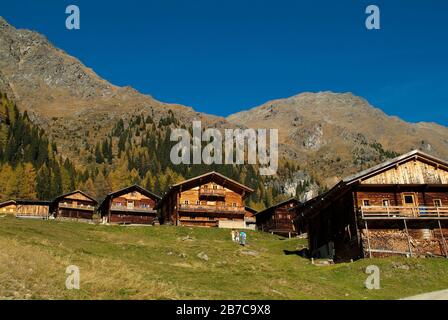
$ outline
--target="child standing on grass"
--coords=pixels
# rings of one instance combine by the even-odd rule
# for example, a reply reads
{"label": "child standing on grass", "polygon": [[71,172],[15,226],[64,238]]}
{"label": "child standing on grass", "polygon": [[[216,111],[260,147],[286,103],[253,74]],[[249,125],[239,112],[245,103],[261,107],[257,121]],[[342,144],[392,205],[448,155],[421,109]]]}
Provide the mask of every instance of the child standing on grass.
{"label": "child standing on grass", "polygon": [[239,236],[240,240],[240,245],[245,246],[246,242],[246,238],[247,236],[245,232],[243,231],[241,231]]}
{"label": "child standing on grass", "polygon": [[238,243],[239,243],[240,240],[239,233],[236,229],[235,232],[235,242]]}

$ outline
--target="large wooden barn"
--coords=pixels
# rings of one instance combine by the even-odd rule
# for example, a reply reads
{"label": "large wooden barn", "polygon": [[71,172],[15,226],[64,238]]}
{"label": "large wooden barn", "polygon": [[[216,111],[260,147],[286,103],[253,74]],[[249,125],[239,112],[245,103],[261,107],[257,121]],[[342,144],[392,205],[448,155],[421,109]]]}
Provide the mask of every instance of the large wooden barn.
{"label": "large wooden barn", "polygon": [[13,215],[20,218],[25,218],[48,219],[50,212],[50,201],[25,200],[9,200],[11,201],[4,202],[0,204],[0,214],[4,214]]}
{"label": "large wooden barn", "polygon": [[159,196],[137,185],[134,185],[108,194],[99,207],[100,214],[104,223],[119,224],[145,224],[152,225],[158,222],[157,212],[155,208],[156,205],[160,199]]}
{"label": "large wooden barn", "polygon": [[250,210],[245,207],[244,202],[246,197],[254,191],[252,189],[224,176],[216,172],[211,172],[206,174],[193,178],[172,186],[163,198],[158,205],[163,222],[180,226],[220,227],[223,228],[237,228],[241,229],[250,228],[249,225],[253,219],[253,215]]}
{"label": "large wooden barn", "polygon": [[317,258],[329,258],[340,261],[368,257],[381,257],[391,255],[422,256],[448,256],[447,238],[448,234],[448,162],[436,158],[419,151],[413,151],[345,179],[328,192],[307,202],[301,207],[297,207],[297,225],[306,226],[311,256]]}
{"label": "large wooden barn", "polygon": [[256,222],[258,230],[280,235],[291,237],[299,235],[294,222],[296,215],[296,211],[291,209],[301,204],[297,199],[289,199],[284,201],[262,211],[256,214]]}
{"label": "large wooden barn", "polygon": [[52,202],[51,211],[56,218],[61,218],[76,219],[89,220],[93,219],[93,215],[96,207],[98,203],[95,199],[83,192],[79,190],[73,192],[62,195],[58,197]]}

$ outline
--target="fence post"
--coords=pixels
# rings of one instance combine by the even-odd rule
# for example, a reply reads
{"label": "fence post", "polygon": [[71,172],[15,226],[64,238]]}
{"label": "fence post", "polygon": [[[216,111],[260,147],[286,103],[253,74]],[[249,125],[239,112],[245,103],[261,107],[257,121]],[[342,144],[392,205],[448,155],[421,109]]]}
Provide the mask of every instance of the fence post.
{"label": "fence post", "polygon": [[403,219],[404,224],[407,237],[408,241],[409,249],[410,257],[414,256],[413,255],[412,251],[412,247],[410,239],[410,236],[408,231],[407,224],[405,219]]}

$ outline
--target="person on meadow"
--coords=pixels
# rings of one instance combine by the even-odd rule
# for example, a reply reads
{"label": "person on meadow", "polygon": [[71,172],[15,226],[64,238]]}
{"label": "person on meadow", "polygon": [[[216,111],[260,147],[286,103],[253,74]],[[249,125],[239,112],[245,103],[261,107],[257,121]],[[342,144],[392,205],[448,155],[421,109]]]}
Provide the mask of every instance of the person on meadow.
{"label": "person on meadow", "polygon": [[238,243],[239,243],[240,239],[238,230],[235,230],[235,242]]}
{"label": "person on meadow", "polygon": [[245,232],[243,231],[241,231],[239,235],[239,239],[240,245],[245,246],[246,242],[246,238],[247,236]]}
{"label": "person on meadow", "polygon": [[232,229],[231,233],[232,241],[235,242],[236,242],[236,230],[234,229]]}

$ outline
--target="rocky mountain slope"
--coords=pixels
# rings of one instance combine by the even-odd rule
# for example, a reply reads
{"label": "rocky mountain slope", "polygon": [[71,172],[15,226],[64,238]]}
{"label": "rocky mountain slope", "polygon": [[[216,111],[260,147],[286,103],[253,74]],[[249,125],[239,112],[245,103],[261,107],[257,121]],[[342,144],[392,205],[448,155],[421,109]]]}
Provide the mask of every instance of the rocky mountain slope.
{"label": "rocky mountain slope", "polygon": [[448,128],[435,124],[425,123],[411,124],[394,117],[389,117],[380,110],[373,107],[365,100],[348,93],[340,94],[330,92],[301,94],[290,98],[271,101],[259,107],[224,118],[195,112],[191,107],[160,102],[129,87],[118,87],[102,79],[78,60],[52,45],[45,37],[33,31],[16,29],[0,17],[0,91],[8,94],[22,112],[26,110],[30,119],[45,130],[61,156],[69,158],[80,166],[91,165],[85,161],[90,157],[78,150],[85,149],[89,152],[95,144],[110,136],[112,130],[121,118],[126,125],[135,114],[151,117],[156,122],[173,114],[182,125],[189,126],[193,119],[201,119],[205,126],[223,127],[279,128],[279,133],[281,155],[299,165],[301,170],[281,186],[285,190],[295,190],[312,177],[323,185],[329,187],[342,177],[379,162],[396,154],[418,148],[444,158],[448,158]]}
{"label": "rocky mountain slope", "polygon": [[329,186],[337,179],[354,171],[364,168],[389,157],[415,149],[419,149],[446,159],[448,158],[448,128],[432,123],[420,123],[414,124],[408,123],[396,117],[386,115],[382,110],[373,107],[365,100],[350,93],[341,94],[328,92],[304,93],[289,98],[270,101],[258,107],[229,116],[227,120],[236,124],[242,124],[252,127],[267,127],[278,128],[283,150],[285,154],[303,164],[308,170],[326,181]]}
{"label": "rocky mountain slope", "polygon": [[16,29],[0,17],[0,91],[8,94],[17,104],[22,111],[26,110],[31,119],[46,129],[50,135],[58,141],[58,146],[65,152],[70,153],[70,147],[73,141],[67,144],[65,140],[80,134],[80,129],[89,128],[96,128],[89,133],[90,139],[105,136],[115,124],[119,118],[125,118],[133,114],[151,115],[155,120],[168,116],[169,109],[173,111],[178,119],[190,124],[193,119],[200,119],[207,124],[219,125],[225,122],[223,118],[197,113],[191,108],[182,105],[161,103],[148,95],[144,95],[129,87],[118,87],[102,79],[90,69],[83,65],[80,61],[61,50],[56,48],[43,36],[33,31]]}

